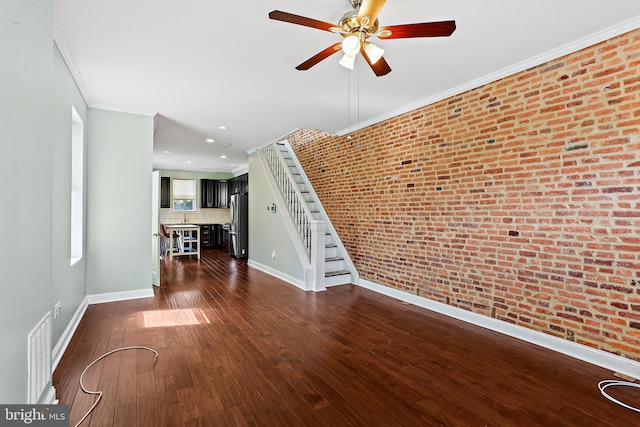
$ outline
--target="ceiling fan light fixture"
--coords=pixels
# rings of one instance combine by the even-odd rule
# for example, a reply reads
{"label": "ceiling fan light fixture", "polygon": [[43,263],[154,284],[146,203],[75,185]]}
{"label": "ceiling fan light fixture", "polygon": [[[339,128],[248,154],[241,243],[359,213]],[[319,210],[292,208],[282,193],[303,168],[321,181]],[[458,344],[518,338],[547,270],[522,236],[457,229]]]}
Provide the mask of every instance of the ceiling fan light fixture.
{"label": "ceiling fan light fixture", "polygon": [[345,54],[341,60],[339,62],[340,65],[348,69],[352,70],[354,69],[355,61],[355,55],[349,55]]}
{"label": "ceiling fan light fixture", "polygon": [[342,45],[342,49],[347,56],[351,56],[355,57],[360,50],[360,41],[358,37],[354,35],[350,35],[343,40]]}
{"label": "ceiling fan light fixture", "polygon": [[372,43],[367,42],[365,45],[364,49],[372,65],[376,63],[381,59],[385,51],[382,49],[376,46]]}

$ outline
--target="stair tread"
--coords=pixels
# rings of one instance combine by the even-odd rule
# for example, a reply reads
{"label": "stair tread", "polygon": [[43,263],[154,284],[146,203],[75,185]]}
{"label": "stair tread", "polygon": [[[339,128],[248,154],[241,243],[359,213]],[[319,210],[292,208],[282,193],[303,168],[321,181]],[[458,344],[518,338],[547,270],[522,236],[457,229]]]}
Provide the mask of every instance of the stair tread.
{"label": "stair tread", "polygon": [[[304,172],[295,161],[295,157],[283,142],[277,142],[276,146],[280,152],[280,157],[286,161],[285,167],[289,169],[290,176],[299,193],[304,198],[301,200],[307,204],[310,212],[315,219],[322,215],[320,202],[313,197],[309,197],[312,193],[309,183],[305,182],[304,176]],[[325,276],[327,279],[327,286],[333,286],[350,282],[351,277],[351,271],[345,270],[344,257],[340,256],[338,245],[334,241],[334,236],[329,230],[325,230],[325,250],[331,251],[325,255],[337,255],[325,257]],[[333,269],[327,272],[326,268]]]}
{"label": "stair tread", "polygon": [[325,277],[331,277],[345,275],[350,275],[350,272],[346,270],[339,270],[335,271],[325,272]]}

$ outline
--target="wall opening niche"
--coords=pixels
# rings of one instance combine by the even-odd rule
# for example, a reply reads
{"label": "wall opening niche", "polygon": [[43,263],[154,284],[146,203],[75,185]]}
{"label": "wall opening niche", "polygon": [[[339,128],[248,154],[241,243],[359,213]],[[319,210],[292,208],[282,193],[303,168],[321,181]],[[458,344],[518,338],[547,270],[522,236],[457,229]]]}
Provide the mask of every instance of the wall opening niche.
{"label": "wall opening niche", "polygon": [[73,105],[71,108],[72,117],[71,124],[71,200],[70,219],[71,223],[70,232],[70,264],[73,265],[83,258],[83,240],[84,236],[83,217],[83,211],[84,195],[83,191],[84,175],[84,129],[82,120]]}

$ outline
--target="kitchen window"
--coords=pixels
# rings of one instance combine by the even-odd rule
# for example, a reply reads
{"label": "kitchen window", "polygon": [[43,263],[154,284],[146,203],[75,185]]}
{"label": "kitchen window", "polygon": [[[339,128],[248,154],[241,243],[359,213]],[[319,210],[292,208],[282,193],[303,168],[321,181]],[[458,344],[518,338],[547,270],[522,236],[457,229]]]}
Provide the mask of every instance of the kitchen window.
{"label": "kitchen window", "polygon": [[196,180],[186,179],[172,179],[173,189],[173,211],[196,211]]}

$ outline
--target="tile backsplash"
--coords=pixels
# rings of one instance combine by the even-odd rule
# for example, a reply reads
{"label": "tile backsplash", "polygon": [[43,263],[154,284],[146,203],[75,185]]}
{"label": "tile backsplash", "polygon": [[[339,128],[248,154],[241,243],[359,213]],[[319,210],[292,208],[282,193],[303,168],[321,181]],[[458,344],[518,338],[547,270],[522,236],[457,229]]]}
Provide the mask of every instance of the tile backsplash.
{"label": "tile backsplash", "polygon": [[176,212],[169,208],[167,209],[160,209],[159,218],[161,224],[176,224],[185,222],[185,214],[186,216],[186,222],[194,224],[215,224],[230,223],[230,209],[202,209],[191,212]]}

